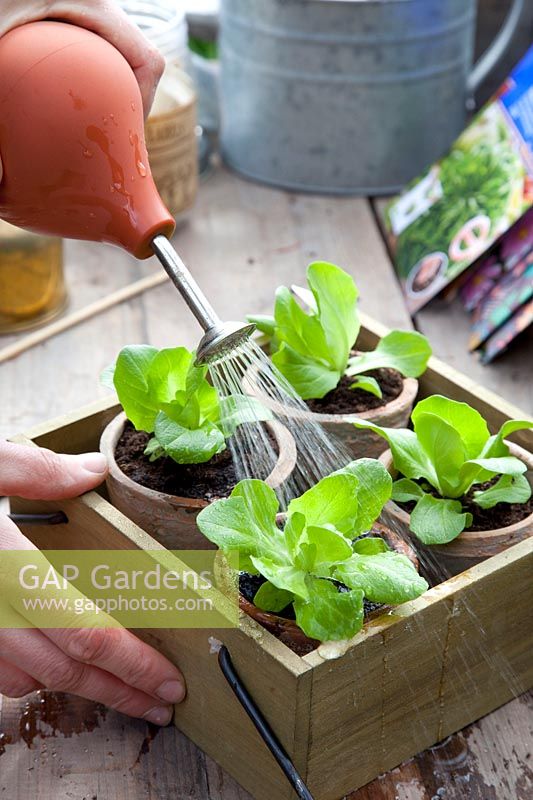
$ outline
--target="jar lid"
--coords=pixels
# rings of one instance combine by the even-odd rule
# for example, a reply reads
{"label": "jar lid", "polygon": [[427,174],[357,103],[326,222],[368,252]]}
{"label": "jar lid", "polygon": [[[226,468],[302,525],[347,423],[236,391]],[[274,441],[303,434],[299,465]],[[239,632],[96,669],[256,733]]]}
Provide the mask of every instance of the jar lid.
{"label": "jar lid", "polygon": [[184,0],[158,0],[157,2],[148,0],[120,0],[120,5],[148,39],[162,54],[168,60],[177,60],[186,65],[188,57],[188,33]]}

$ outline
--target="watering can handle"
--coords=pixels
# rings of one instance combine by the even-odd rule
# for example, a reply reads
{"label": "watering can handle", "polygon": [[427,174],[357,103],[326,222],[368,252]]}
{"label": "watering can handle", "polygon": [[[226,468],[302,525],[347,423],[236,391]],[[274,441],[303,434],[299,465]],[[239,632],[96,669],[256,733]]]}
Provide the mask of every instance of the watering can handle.
{"label": "watering can handle", "polygon": [[498,64],[510,45],[526,8],[526,0],[514,0],[500,31],[492,43],[474,66],[467,82],[467,91],[471,95],[478,89],[480,85]]}

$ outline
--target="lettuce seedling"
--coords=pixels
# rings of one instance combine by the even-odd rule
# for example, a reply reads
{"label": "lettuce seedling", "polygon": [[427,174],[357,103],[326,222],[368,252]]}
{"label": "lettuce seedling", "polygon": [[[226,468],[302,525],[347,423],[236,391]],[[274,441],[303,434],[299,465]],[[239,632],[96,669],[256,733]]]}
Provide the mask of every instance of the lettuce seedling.
{"label": "lettuce seedling", "polygon": [[158,350],[148,344],[123,347],[114,366],[103,374],[102,380],[106,385],[114,387],[127,417],[137,430],[153,433],[144,453],[154,460],[164,455],[181,464],[204,463],[226,448],[226,440],[240,424],[270,419],[272,414],[253,398],[237,395],[222,398],[207,379],[207,367],[194,366],[194,354],[183,347]]}
{"label": "lettuce seedling", "polygon": [[[410,529],[425,544],[442,544],[451,541],[472,524],[472,515],[463,511],[460,499],[473,488],[473,501],[484,509],[492,508],[498,503],[525,503],[531,496],[531,488],[525,474],[527,467],[520,459],[511,455],[504,438],[517,430],[533,427],[533,421],[511,420],[504,423],[497,434],[491,436],[487,424],[481,415],[467,404],[437,395],[418,402],[412,414],[413,430],[384,428],[362,420],[353,423],[357,428],[369,428],[386,439],[390,447],[395,468],[403,476],[393,484],[392,498],[399,502],[415,501],[415,506],[410,516]],[[493,480],[492,486],[482,490],[475,490],[476,485]]]}
{"label": "lettuce seedling", "polygon": [[[375,351],[349,356],[360,330],[357,303],[359,292],[351,276],[335,265],[325,262],[313,262],[307,269],[308,290],[295,287],[292,293],[286,286],[279,287],[276,292],[274,316],[256,315],[247,316],[270,341],[272,361],[303,399],[321,398],[337,386],[343,375],[354,379],[352,386],[382,397],[381,389],[377,381],[364,373],[381,368],[395,369],[405,377],[416,377],[423,373],[431,353],[430,345],[424,336],[416,332],[394,330],[382,338]],[[305,310],[294,296],[295,292],[304,303]]]}
{"label": "lettuce seedling", "polygon": [[302,495],[290,502],[283,528],[277,523],[278,501],[273,490],[260,480],[243,480],[235,487],[229,498],[214,502],[200,512],[196,522],[204,535],[224,552],[238,551],[241,569],[263,576],[266,580],[254,596],[254,603],[264,610],[278,612],[292,602],[298,624],[309,637],[324,640],[337,640],[351,638],[361,629],[363,622],[363,598],[386,604],[398,604],[414,598],[426,591],[428,585],[405,555],[391,551],[382,538],[355,538],[371,528],[391,494],[392,479],[381,463],[371,459],[361,459],[326,477]]}

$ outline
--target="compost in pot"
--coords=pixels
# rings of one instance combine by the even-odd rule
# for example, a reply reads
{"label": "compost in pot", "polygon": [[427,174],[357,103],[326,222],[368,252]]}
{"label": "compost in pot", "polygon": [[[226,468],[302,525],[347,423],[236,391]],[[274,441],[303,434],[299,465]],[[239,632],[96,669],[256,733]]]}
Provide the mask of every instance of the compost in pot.
{"label": "compost in pot", "polygon": [[[230,449],[226,449],[212,457],[208,462],[196,464],[179,464],[166,455],[152,462],[145,453],[150,437],[145,431],[136,431],[131,422],[126,422],[123,432],[118,440],[115,452],[115,460],[123,473],[136,482],[152,490],[186,498],[197,498],[208,501],[229,495],[239,479]],[[278,448],[274,436],[269,434],[273,450],[278,454]],[[258,478],[266,479],[268,474],[258,474]]]}
{"label": "compost in pot", "polygon": [[380,391],[379,397],[361,388],[352,388],[353,379],[345,375],[340,380],[336,388],[327,393],[323,398],[305,400],[310,411],[321,414],[352,414],[363,413],[367,411],[380,408],[399,397],[403,389],[403,379],[401,374],[395,369],[381,368],[383,369],[371,370],[366,375],[378,384]]}

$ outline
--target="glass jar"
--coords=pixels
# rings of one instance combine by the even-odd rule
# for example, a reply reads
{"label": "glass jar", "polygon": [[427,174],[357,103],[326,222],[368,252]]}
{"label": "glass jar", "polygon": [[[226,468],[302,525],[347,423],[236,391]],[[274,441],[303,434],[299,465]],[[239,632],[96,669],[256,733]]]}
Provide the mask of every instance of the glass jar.
{"label": "glass jar", "polygon": [[5,334],[33,327],[48,321],[64,309],[67,299],[63,272],[62,239],[38,235],[18,228],[0,219],[0,333]]}
{"label": "glass jar", "polygon": [[185,12],[175,0],[159,0],[159,2],[120,2],[124,9],[149,40],[165,57],[166,67],[157,89],[153,105],[145,127],[145,135],[151,171],[162,199],[173,216],[179,220],[195,202],[198,185],[198,153],[196,129],[196,96],[192,82],[185,70],[188,62],[188,36]]}

